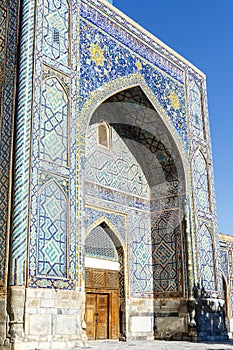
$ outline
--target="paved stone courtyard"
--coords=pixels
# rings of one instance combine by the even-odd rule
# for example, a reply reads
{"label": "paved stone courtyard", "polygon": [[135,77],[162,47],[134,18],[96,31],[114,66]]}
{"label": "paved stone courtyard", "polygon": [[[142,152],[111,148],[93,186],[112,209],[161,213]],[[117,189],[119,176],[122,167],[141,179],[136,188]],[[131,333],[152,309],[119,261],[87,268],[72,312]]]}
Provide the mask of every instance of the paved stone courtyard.
{"label": "paved stone courtyard", "polygon": [[136,350],[193,350],[191,349],[200,350],[222,350],[229,349],[233,350],[233,341],[229,341],[228,343],[194,343],[182,341],[160,341],[146,342],[142,341],[138,342],[134,341],[130,342],[104,341],[89,341],[87,349],[94,350],[123,350],[127,349]]}

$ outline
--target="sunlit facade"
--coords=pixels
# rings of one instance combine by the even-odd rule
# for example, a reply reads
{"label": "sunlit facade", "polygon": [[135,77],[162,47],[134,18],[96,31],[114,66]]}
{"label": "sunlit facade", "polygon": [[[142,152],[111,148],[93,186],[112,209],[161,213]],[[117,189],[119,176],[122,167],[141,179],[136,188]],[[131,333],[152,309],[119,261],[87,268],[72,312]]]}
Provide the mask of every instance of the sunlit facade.
{"label": "sunlit facade", "polygon": [[[0,162],[1,169],[0,284],[0,344],[13,344],[13,349],[31,349],[32,344],[41,349],[63,349],[86,344],[89,339],[148,339],[223,340],[228,336],[224,321],[226,292],[230,293],[229,283],[222,268],[217,222],[205,75],[190,63],[127,17],[112,5],[112,1],[98,0],[23,0],[20,8],[17,0],[4,1],[0,6],[1,39],[0,52],[1,145]],[[230,295],[227,300],[227,316],[230,320]]]}

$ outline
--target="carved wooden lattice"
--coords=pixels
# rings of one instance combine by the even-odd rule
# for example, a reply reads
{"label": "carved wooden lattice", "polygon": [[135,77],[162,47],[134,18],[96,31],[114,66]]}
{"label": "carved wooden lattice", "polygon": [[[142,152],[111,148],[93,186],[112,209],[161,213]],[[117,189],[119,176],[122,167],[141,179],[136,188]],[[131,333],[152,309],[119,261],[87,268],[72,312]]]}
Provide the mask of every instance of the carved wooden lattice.
{"label": "carved wooden lattice", "polygon": [[97,269],[86,268],[85,271],[86,277],[85,282],[86,280],[86,288],[91,289],[105,289],[118,290],[119,288],[119,275],[118,271],[113,271]]}

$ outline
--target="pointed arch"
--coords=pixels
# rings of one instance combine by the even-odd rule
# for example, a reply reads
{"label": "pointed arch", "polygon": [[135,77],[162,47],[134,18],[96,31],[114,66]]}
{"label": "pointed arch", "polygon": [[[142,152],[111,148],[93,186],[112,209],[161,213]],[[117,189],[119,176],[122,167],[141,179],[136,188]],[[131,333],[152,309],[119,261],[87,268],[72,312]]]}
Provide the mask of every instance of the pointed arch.
{"label": "pointed arch", "polygon": [[[120,297],[124,299],[125,291],[125,261],[126,257],[125,252],[125,248],[121,241],[120,235],[108,219],[103,217],[93,223],[88,229],[86,234],[85,243],[85,256],[116,262],[118,262],[119,266],[119,289]],[[87,244],[89,245],[87,248]]]}
{"label": "pointed arch", "polygon": [[41,112],[40,135],[40,158],[49,162],[52,162],[66,167],[68,163],[68,131],[69,127],[68,108],[68,98],[63,86],[56,77],[51,77],[43,80],[41,95]]}
{"label": "pointed arch", "polygon": [[114,240],[116,242],[118,246],[122,246],[124,250],[124,244],[122,241],[121,236],[117,229],[116,228],[110,221],[107,217],[103,216],[102,216],[96,220],[88,227],[86,231],[85,238],[86,239],[87,237],[93,229],[99,225],[103,224],[104,225],[108,226],[111,230],[115,237]]}
{"label": "pointed arch", "polygon": [[[89,126],[92,116],[97,108],[104,102],[109,98],[114,95],[121,91],[139,86],[142,90],[154,108],[157,112],[161,121],[162,121],[169,132],[178,150],[182,160],[185,174],[190,174],[190,167],[188,161],[184,143],[182,141],[169,117],[158,101],[156,97],[147,84],[144,79],[140,74],[136,73],[126,77],[123,82],[121,78],[109,82],[95,91],[90,93],[90,97],[86,102],[81,112],[80,119],[83,121],[77,126],[81,128],[80,133],[87,136],[87,130]],[[190,177],[185,175],[185,185],[187,194],[192,192],[191,180]],[[83,143],[83,148],[85,145]]]}
{"label": "pointed arch", "polygon": [[58,184],[53,180],[45,184],[41,189],[38,200],[39,202],[39,227],[37,241],[37,249],[38,253],[37,258],[37,274],[41,276],[60,277],[67,278],[67,248],[68,244],[67,229],[68,212],[67,205],[67,199],[64,192],[63,192]]}

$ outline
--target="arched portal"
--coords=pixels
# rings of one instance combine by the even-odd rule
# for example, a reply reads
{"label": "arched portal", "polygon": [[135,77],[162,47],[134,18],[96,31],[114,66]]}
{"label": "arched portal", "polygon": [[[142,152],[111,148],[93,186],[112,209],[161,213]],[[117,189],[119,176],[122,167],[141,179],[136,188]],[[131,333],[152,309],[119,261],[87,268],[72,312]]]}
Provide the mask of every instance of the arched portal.
{"label": "arched portal", "polygon": [[[181,299],[186,298],[187,284],[187,278],[185,274],[184,219],[184,206],[186,195],[185,177],[182,159],[175,141],[162,119],[140,87],[136,86],[132,88],[119,92],[102,103],[93,114],[91,118],[86,138],[85,167],[86,230],[97,220],[104,216],[108,219],[117,230],[126,254],[124,275],[121,276],[125,284],[125,298],[120,308],[126,316],[126,325],[122,328],[127,337],[145,333],[149,336],[154,336],[154,326],[155,315],[157,321],[167,316],[166,300],[174,299],[173,313],[179,318],[178,312]],[[101,246],[108,244],[102,237],[99,226],[94,235]],[[164,314],[159,301],[163,299]],[[139,324],[143,324],[142,330]]]}

